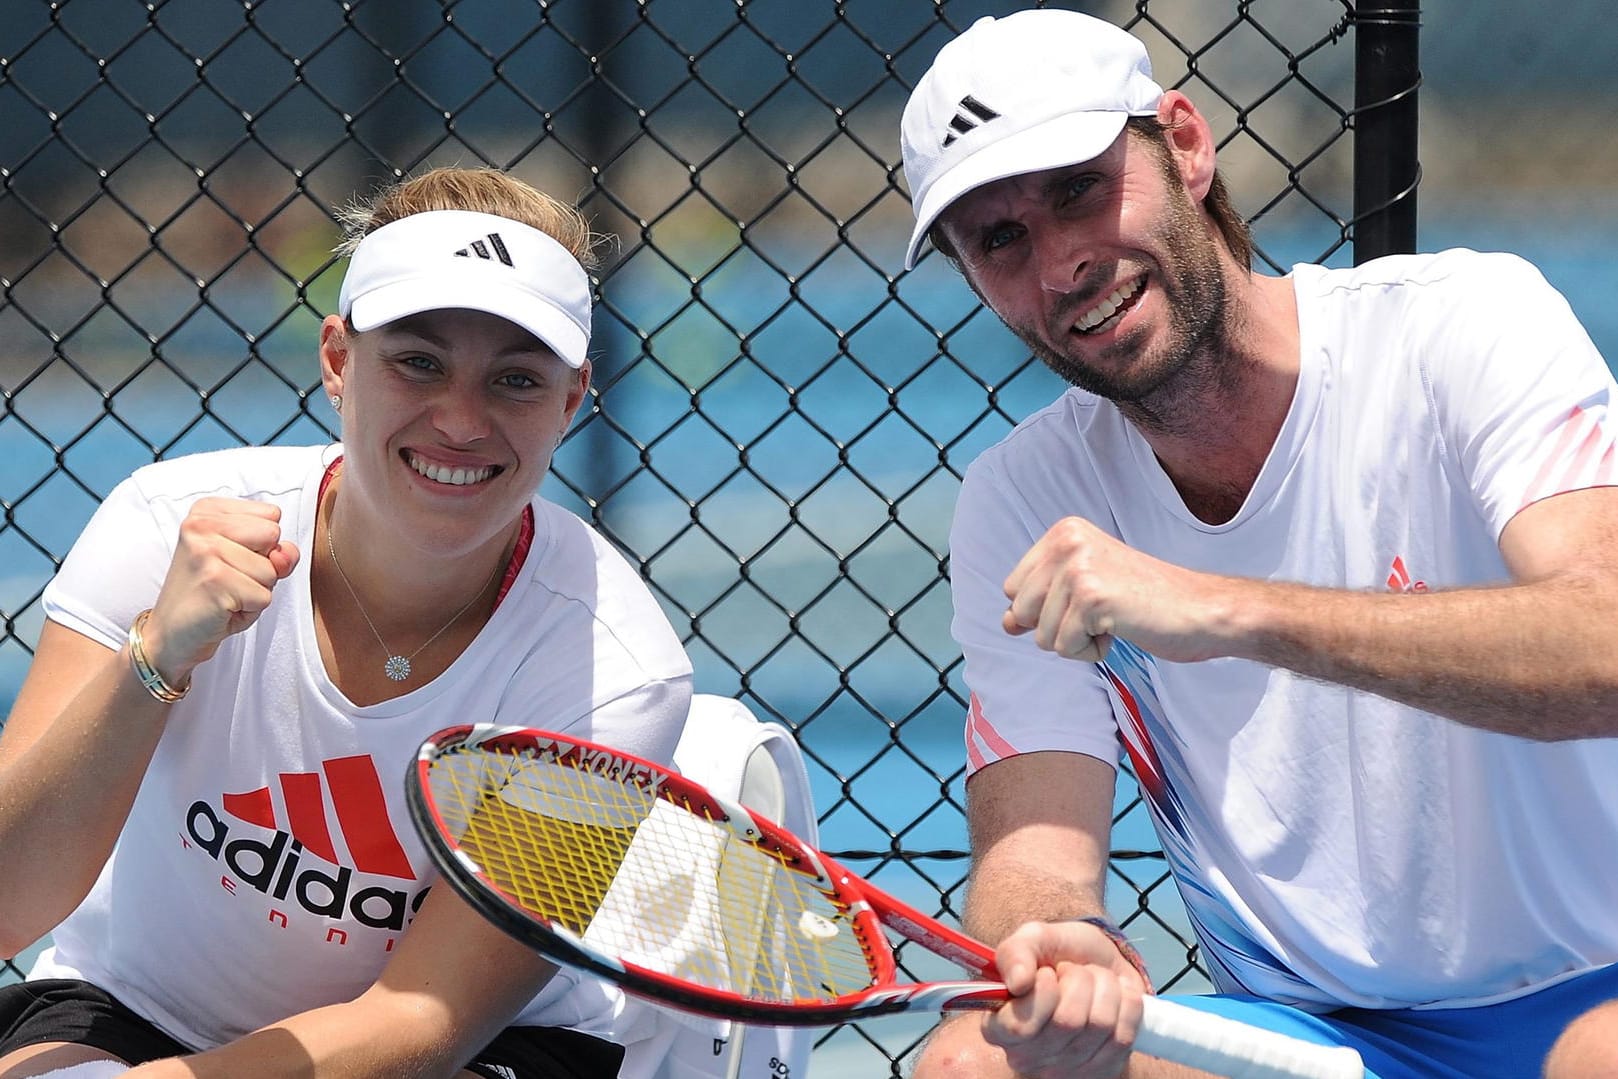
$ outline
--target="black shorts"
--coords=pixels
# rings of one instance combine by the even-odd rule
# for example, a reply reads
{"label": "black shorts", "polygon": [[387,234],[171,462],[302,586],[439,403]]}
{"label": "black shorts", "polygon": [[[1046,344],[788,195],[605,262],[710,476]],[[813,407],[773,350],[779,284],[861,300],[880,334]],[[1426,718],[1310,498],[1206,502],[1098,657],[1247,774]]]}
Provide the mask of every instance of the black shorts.
{"label": "black shorts", "polygon": [[[42,980],[0,986],[0,1058],[16,1049],[46,1042],[65,1042],[96,1047],[132,1065],[193,1052],[93,984],[76,980]],[[516,1026],[505,1029],[465,1069],[488,1079],[607,1079],[618,1075],[624,1053],[621,1046],[578,1032],[557,1028]]]}

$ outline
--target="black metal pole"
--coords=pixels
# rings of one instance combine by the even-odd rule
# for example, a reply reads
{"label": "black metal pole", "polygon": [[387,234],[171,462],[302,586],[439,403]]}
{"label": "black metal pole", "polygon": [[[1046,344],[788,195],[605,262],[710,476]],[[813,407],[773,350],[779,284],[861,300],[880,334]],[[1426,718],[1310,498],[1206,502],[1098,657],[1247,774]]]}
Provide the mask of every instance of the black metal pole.
{"label": "black metal pole", "polygon": [[[591,523],[617,541],[618,537],[600,500],[614,475],[623,475],[621,462],[615,460],[630,448],[601,418],[604,408],[601,395],[633,360],[622,353],[623,334],[611,332],[610,320],[598,306],[591,343],[596,354],[593,375],[593,395],[587,411],[575,419],[574,439],[583,443],[569,459],[569,478],[592,504]],[[602,171],[623,150],[624,136],[620,109],[614,108],[614,98],[606,83],[611,68],[623,63],[622,48],[613,48],[623,34],[624,5],[598,2],[583,5],[580,38],[594,64],[593,76],[580,101],[578,129],[572,136],[591,175],[591,192],[603,192]],[[589,196],[581,199],[581,208],[595,220]],[[602,345],[621,345],[615,351],[603,350]],[[603,278],[610,274],[612,266],[601,267]],[[601,204],[610,209],[613,201],[601,198]]]}
{"label": "black metal pole", "polygon": [[1353,251],[1356,264],[1385,254],[1414,252],[1417,243],[1418,119],[1420,0],[1364,0],[1355,7],[1356,59],[1354,129],[1354,198]]}

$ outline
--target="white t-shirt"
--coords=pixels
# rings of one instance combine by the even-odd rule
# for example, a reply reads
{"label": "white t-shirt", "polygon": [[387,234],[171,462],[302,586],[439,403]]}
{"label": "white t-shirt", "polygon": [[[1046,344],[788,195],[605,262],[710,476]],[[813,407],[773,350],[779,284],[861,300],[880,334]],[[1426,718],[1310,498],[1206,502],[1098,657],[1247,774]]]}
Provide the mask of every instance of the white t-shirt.
{"label": "white t-shirt", "polygon": [[[116,488],[95,515],[43,597],[49,618],[118,649],[135,614],[153,603],[172,557],[179,524],[196,498],[211,495],[254,498],[280,506],[283,532],[305,555],[252,628],[230,638],[194,672],[190,694],[175,706],[115,849],[88,897],[59,927],[29,977],[78,977],[99,985],[182,1042],[208,1048],[296,1012],[352,998],[374,981],[437,876],[411,825],[402,780],[421,740],[436,729],[464,722],[505,722],[565,731],[667,763],[680,736],[691,693],[690,662],[660,608],[636,573],[585,522],[536,496],[533,541],[520,572],[478,636],[442,675],[398,698],[362,708],[347,700],[327,676],[316,644],[308,578],[321,476],[341,447],[242,448],[145,466]],[[522,1022],[576,1028],[627,1042],[622,997],[601,983],[563,970],[520,1017]]]}
{"label": "white t-shirt", "polygon": [[968,469],[950,539],[956,634],[965,654],[969,770],[1019,753],[1062,749],[1113,761],[1129,753],[1217,988],[1322,1008],[1473,1004],[1520,994],[1618,956],[1618,738],[1546,744],[1471,729],[1378,697],[1236,658],[1189,664],[1162,662],[1120,639],[1103,665],[1066,661],[1002,631],[1003,581],[1026,550],[1062,516],[1081,515],[1139,551],[1190,569],[1337,589],[1418,592],[1509,580],[1496,540],[1522,507],[1559,492],[1618,483],[1613,377],[1562,298],[1522,259],[1461,251],[1385,258],[1351,270],[1295,266],[1302,365],[1291,410],[1245,504],[1230,522],[1208,526],[1189,513],[1146,442],[1112,405],[1075,389],[1034,415]]}

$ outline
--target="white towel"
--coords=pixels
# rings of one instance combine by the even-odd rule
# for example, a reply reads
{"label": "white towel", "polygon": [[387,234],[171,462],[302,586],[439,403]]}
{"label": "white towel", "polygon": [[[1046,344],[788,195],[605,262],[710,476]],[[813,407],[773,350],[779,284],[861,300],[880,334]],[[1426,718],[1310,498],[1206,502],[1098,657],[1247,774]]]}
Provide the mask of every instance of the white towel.
{"label": "white towel", "polygon": [[44,1074],[40,1079],[111,1079],[130,1070],[129,1066],[119,1061],[107,1060],[96,1060],[59,1068]]}
{"label": "white towel", "polygon": [[[741,701],[700,693],[693,698],[690,715],[673,759],[681,772],[718,795],[738,801],[812,845],[818,844],[818,829],[807,770],[800,749],[791,732],[777,723],[759,721]],[[627,1004],[629,1011],[643,1010],[658,1023],[655,1036],[627,1047],[619,1079],[726,1079],[738,1075],[790,1074],[794,1079],[806,1077],[814,1029],[733,1025],[635,999]],[[769,1062],[773,1059],[788,1070],[770,1070]]]}

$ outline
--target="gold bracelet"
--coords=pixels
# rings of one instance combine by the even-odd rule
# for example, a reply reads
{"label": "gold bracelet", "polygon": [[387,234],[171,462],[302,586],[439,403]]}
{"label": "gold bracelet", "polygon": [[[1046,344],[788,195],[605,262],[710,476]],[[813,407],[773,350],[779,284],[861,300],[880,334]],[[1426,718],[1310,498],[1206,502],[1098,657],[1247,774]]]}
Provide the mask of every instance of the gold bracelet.
{"label": "gold bracelet", "polygon": [[163,676],[150,662],[145,651],[142,630],[152,611],[150,607],[137,615],[128,632],[128,640],[132,665],[137,678],[154,699],[164,703],[173,703],[185,697],[191,687],[191,680],[188,676],[184,684],[177,688],[169,684]]}

